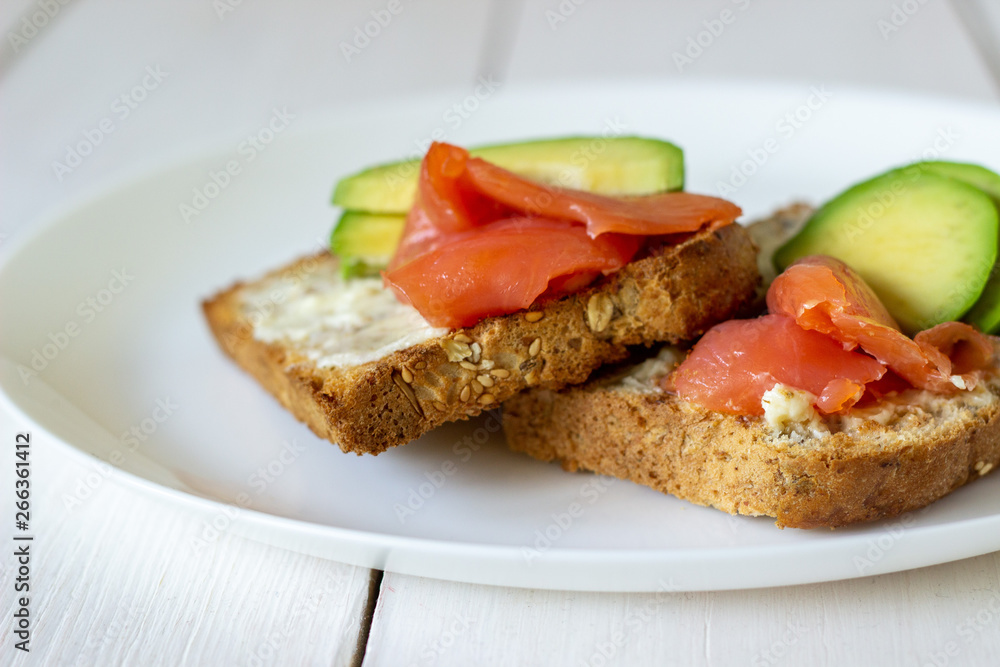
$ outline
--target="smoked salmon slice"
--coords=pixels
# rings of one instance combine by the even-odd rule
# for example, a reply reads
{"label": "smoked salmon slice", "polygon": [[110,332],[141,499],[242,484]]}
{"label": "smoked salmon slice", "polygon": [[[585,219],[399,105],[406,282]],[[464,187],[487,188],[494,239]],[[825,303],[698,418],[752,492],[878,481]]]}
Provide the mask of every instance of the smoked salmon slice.
{"label": "smoked salmon slice", "polygon": [[996,339],[960,322],[946,322],[917,334],[913,340],[904,335],[869,286],[847,264],[828,256],[816,255],[803,258],[786,269],[772,284],[766,298],[771,314],[752,320],[735,320],[712,327],[696,345],[686,360],[664,380],[664,388],[708,409],[746,415],[762,415],[762,396],[778,383],[815,394],[815,407],[826,414],[847,410],[864,397],[866,402],[912,387],[948,394],[975,387],[993,363]]}
{"label": "smoked salmon slice", "polygon": [[504,217],[505,211],[499,203],[480,191],[468,168],[470,160],[468,151],[460,147],[443,143],[433,143],[421,164],[418,182],[418,202],[437,228],[446,233],[467,231],[477,226]]}
{"label": "smoked salmon slice", "polygon": [[523,178],[478,158],[469,158],[467,166],[474,188],[492,199],[524,215],[570,220],[584,224],[592,237],[611,232],[652,236],[695,231],[707,226],[711,228],[731,223],[741,214],[741,209],[730,202],[714,197],[684,192],[671,192],[631,198],[614,198],[591,193],[543,185]]}
{"label": "smoked salmon slice", "polygon": [[403,301],[411,304],[434,326],[455,328],[475,325],[483,317],[525,309],[550,288],[550,282],[564,276],[589,274],[588,281],[597,275],[619,269],[633,257],[642,241],[640,237],[607,233],[595,240],[590,238],[583,227],[566,221],[538,219],[513,218],[490,224],[483,229],[452,235],[432,250],[385,274],[385,281]]}
{"label": "smoked salmon slice", "polygon": [[538,184],[477,158],[471,158],[464,148],[438,142],[433,143],[421,163],[417,199],[407,215],[402,238],[383,278],[402,301],[412,304],[434,326],[471,326],[484,317],[514,312],[529,307],[539,296],[564,293],[582,288],[600,276],[617,270],[632,260],[648,236],[662,236],[731,224],[742,211],[725,200],[686,193],[667,193],[643,197],[617,198]]}
{"label": "smoked salmon slice", "polygon": [[803,328],[823,333],[838,341],[848,350],[860,347],[915,387],[946,394],[975,387],[985,369],[990,365],[994,351],[992,339],[964,323],[948,322],[919,333],[912,339],[903,334],[869,286],[846,264],[829,256],[815,255],[802,258],[787,268],[772,284],[766,296],[769,312],[790,316]]}
{"label": "smoked salmon slice", "polygon": [[443,241],[446,237],[431,219],[418,200],[411,208],[407,214],[404,225],[404,230],[395,252],[386,269],[390,273],[420,255],[432,250]]}
{"label": "smoked salmon slice", "polygon": [[821,412],[831,413],[852,407],[863,395],[866,384],[879,379],[885,372],[885,366],[866,354],[847,350],[830,336],[801,328],[793,318],[785,315],[766,315],[753,320],[731,320],[715,326],[703,336],[680,367],[666,378],[665,388],[694,403],[716,411],[748,415],[761,415],[765,413],[761,403],[764,393],[780,383],[816,395],[815,405]]}

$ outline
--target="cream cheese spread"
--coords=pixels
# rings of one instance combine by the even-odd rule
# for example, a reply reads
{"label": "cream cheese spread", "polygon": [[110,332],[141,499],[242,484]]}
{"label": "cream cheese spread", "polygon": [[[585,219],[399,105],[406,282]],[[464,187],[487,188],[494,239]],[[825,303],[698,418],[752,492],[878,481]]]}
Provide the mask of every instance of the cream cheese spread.
{"label": "cream cheese spread", "polygon": [[621,373],[609,377],[607,382],[614,383],[617,389],[629,391],[636,391],[644,393],[661,393],[660,381],[674,369],[684,359],[684,353],[676,347],[671,345],[664,345],[657,354],[627,369]]}
{"label": "cream cheese spread", "polygon": [[817,437],[834,432],[854,432],[860,430],[868,421],[891,427],[901,420],[921,414],[942,420],[947,420],[963,410],[977,410],[987,406],[995,400],[994,394],[987,385],[992,383],[981,383],[973,389],[945,396],[924,390],[910,389],[899,394],[885,397],[875,405],[863,408],[853,408],[845,414],[821,415],[812,407],[816,397],[811,394],[778,383],[762,397],[765,420],[774,435],[808,436]]}
{"label": "cream cheese spread", "polygon": [[779,383],[763,394],[761,403],[764,410],[765,420],[772,429],[781,430],[793,423],[811,422],[816,418],[817,414],[813,406],[816,396],[806,391],[796,389]]}
{"label": "cream cheese spread", "polygon": [[253,327],[253,336],[262,342],[287,344],[322,368],[355,366],[377,360],[395,352],[446,334],[450,329],[432,327],[412,306],[399,302],[391,291],[383,287],[381,277],[342,279],[333,263],[322,263],[312,270],[304,270],[265,281],[256,289],[247,291],[243,305],[244,313]]}

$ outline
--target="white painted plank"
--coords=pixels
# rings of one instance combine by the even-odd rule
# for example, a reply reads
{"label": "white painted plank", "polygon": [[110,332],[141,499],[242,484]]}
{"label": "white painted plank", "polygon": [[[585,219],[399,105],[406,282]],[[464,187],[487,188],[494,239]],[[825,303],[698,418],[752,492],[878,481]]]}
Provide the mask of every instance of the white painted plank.
{"label": "white painted plank", "polygon": [[[0,206],[7,212],[0,233],[26,224],[46,206],[151,156],[216,135],[254,129],[275,103],[305,112],[473,80],[477,65],[476,49],[487,19],[485,2],[406,3],[406,9],[349,64],[337,47],[386,3],[248,3],[219,18],[207,1],[111,4],[90,0],[51,28],[1,84],[0,123],[17,131],[0,133]],[[663,664],[792,664],[863,664],[870,655],[889,665],[896,654],[923,665],[954,641],[960,654],[947,664],[976,664],[998,651],[997,555],[873,580],[765,591],[650,596],[577,594],[482,587],[387,575],[365,664],[642,664],[642,658],[670,650]],[[367,584],[366,571],[292,554],[226,536],[196,559],[178,549],[198,520],[106,484],[85,505],[68,512],[53,498],[45,506],[45,549],[36,571],[40,585],[36,664],[83,664],[252,664],[255,651],[264,664],[345,664]],[[930,3],[881,47],[875,23],[893,3],[851,3],[847,13],[757,0],[684,75],[789,76],[840,80],[989,98],[993,94],[983,69],[956,31],[951,13]],[[512,75],[520,79],[678,75],[670,55],[728,3],[699,3],[669,14],[652,3],[590,1],[552,35],[540,12],[560,2],[528,3],[514,50]],[[130,90],[146,65],[163,65],[171,74],[65,183],[54,180],[49,164],[78,136],[107,114],[114,98]],[[70,489],[83,471],[47,460],[50,486]],[[967,618],[988,614],[989,622],[967,642]],[[789,641],[788,618],[808,628]],[[0,662],[6,662],[9,636],[0,634]],[[764,48],[774,41],[772,29],[782,36],[781,49]],[[281,645],[265,660],[269,637]]]}
{"label": "white painted plank", "polygon": [[[650,0],[588,0],[526,0],[507,78],[513,83],[564,78],[705,77],[775,78],[905,89],[991,100],[999,97],[989,71],[969,40],[952,7],[946,2],[900,2],[896,0],[845,0],[825,3],[770,0],[712,0],[695,3],[657,2]],[[910,15],[894,7],[915,5]]]}
{"label": "white painted plank", "polygon": [[386,573],[369,640],[364,667],[408,665],[595,665],[812,665],[993,665],[1000,652],[1000,553],[905,573],[833,583],[773,589],[706,593],[605,594],[530,590],[458,584]]}
{"label": "white painted plank", "polygon": [[995,39],[1000,38],[1000,5],[992,0],[951,0],[960,4],[966,3],[974,6],[980,10],[982,19],[991,32]]}
{"label": "white painted plank", "polygon": [[[368,595],[369,571],[252,542],[225,532],[202,549],[191,546],[206,518],[157,499],[121,487],[97,471],[60,458],[36,430],[32,450],[32,549],[30,609],[33,629],[30,655],[14,649],[13,625],[14,601],[13,511],[11,486],[4,484],[0,600],[0,664],[23,665],[309,665],[350,665]],[[13,467],[13,422],[4,420],[2,456],[3,475],[9,478]],[[80,503],[65,503],[66,495],[84,497]]]}
{"label": "white painted plank", "polygon": [[[0,170],[1,242],[36,223],[40,214],[97,185],[206,143],[242,136],[266,122],[273,106],[286,107],[302,120],[345,105],[439,88],[474,84],[479,44],[489,8],[484,3],[400,1],[398,13],[387,16],[388,2],[316,3],[305,0],[277,3],[193,0],[128,3],[79,0],[31,37],[29,46],[0,63]],[[202,518],[104,482],[83,505],[67,511],[58,498],[94,472],[51,458],[36,466],[36,486],[50,495],[36,497],[38,548],[33,573],[33,653],[28,657],[12,654],[10,550],[4,548],[0,623],[0,664],[132,664],[350,664],[368,591],[369,570],[307,557],[225,535],[204,551],[193,553],[187,542],[202,524]],[[51,165],[106,120],[114,125],[76,167],[60,181]],[[19,1],[4,4],[4,25],[16,24],[33,3]],[[118,100],[144,81],[150,82],[126,117]],[[14,420],[1,411],[4,443],[13,436]],[[0,539],[10,545],[8,524],[0,525]],[[10,497],[5,493],[0,503],[9,518]],[[217,14],[213,7],[227,3],[234,11]],[[165,73],[160,81],[146,75],[158,68]],[[345,55],[341,42],[359,49]],[[378,33],[365,41],[357,32]],[[3,447],[4,471],[10,449]]]}
{"label": "white painted plank", "polygon": [[[281,3],[228,0],[162,0],[132,4],[91,0],[68,8],[0,80],[0,125],[7,129],[0,134],[0,206],[5,212],[0,231],[9,235],[48,208],[98,183],[134,171],[137,165],[200,148],[208,142],[238,140],[268,121],[273,107],[286,108],[301,121],[343,106],[443,87],[473,86],[477,72],[481,36],[487,28],[487,2],[397,0],[398,14],[389,13],[387,0],[327,3],[296,0]],[[88,133],[95,138],[92,150],[68,173],[56,173],[55,162],[67,163],[72,148],[87,141]],[[120,100],[145,82],[147,89],[136,92],[141,101]],[[234,9],[219,16],[213,7],[228,5]],[[342,43],[358,50],[345,55]],[[100,131],[102,121],[113,129],[107,133]]]}
{"label": "white painted plank", "polygon": [[993,0],[951,0],[952,9],[960,17],[971,42],[975,44],[981,56],[984,60],[992,74],[995,83],[1000,86],[1000,4]]}
{"label": "white painted plank", "polygon": [[61,14],[64,8],[68,7],[72,0],[6,0],[0,7],[0,27],[5,41],[0,50],[0,57],[5,59],[23,52],[22,46],[31,42],[52,23],[53,19]]}

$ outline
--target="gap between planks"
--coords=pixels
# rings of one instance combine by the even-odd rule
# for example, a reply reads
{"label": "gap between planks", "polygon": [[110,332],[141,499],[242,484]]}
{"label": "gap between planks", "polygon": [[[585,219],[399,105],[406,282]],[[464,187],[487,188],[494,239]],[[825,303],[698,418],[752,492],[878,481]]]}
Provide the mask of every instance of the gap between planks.
{"label": "gap between planks", "polygon": [[975,50],[982,59],[993,80],[995,90],[1000,92],[1000,47],[997,42],[1000,37],[1000,27],[995,27],[987,12],[980,3],[986,0],[953,0],[950,4],[958,20],[959,25],[963,28]]}
{"label": "gap between planks", "polygon": [[[487,77],[494,76],[504,80],[515,40],[524,0],[493,0],[489,15],[488,25],[478,63],[477,77]],[[357,644],[351,667],[361,667],[365,658],[374,615],[381,592],[381,584],[384,577],[384,570],[371,569],[367,600],[360,624]]]}
{"label": "gap between planks", "polygon": [[482,42],[476,74],[477,79],[495,77],[503,84],[507,84],[506,77],[519,26],[524,0],[493,0],[489,9],[485,33]]}
{"label": "gap between planks", "polygon": [[375,611],[381,591],[381,585],[385,571],[372,569],[369,578],[368,593],[366,603],[361,619],[356,649],[350,667],[361,667],[364,661]]}

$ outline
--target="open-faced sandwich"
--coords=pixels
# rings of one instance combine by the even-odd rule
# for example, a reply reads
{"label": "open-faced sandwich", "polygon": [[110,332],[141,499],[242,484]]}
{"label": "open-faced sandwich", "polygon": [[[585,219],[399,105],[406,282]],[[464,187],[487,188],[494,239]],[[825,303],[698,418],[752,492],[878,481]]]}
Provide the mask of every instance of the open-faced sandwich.
{"label": "open-faced sandwich", "polygon": [[378,166],[342,180],[333,201],[346,210],[332,234],[332,251],[304,258],[254,281],[236,284],[203,303],[205,315],[222,349],[313,431],[349,452],[375,454],[413,439],[440,424],[476,415],[531,387],[555,389],[585,381],[596,368],[628,357],[629,347],[689,341],[752,303],[759,281],[755,249],[745,228],[734,223],[741,210],[725,200],[683,192],[683,155],[677,147],[664,141],[635,137],[582,137],[489,147],[470,152],[445,143],[433,143],[422,161]]}
{"label": "open-faced sandwich", "polygon": [[422,159],[370,168],[340,181],[333,202],[346,209],[332,233],[331,251],[304,258],[252,282],[236,284],[203,303],[206,316],[221,347],[309,428],[348,452],[377,454],[440,425],[504,404],[504,426],[510,446],[540,459],[631,480],[691,501],[739,514],[774,516],[779,526],[836,526],[887,517],[921,507],[1000,466],[1000,380],[996,331],[1000,324],[1000,272],[996,271],[1000,176],[975,165],[928,161],[888,172],[848,189],[815,212],[799,204],[747,229],[734,223],[741,210],[725,200],[683,192],[683,156],[673,144],[653,139],[580,137],[487,147],[472,151],[437,142]]}
{"label": "open-faced sandwich", "polygon": [[836,526],[894,516],[926,505],[1000,466],[1000,386],[997,339],[990,335],[1000,323],[1000,279],[996,270],[1000,176],[975,165],[931,162],[891,171],[847,190],[818,210],[784,246],[773,237],[803,212],[801,208],[760,225],[756,231],[772,249],[779,274],[766,292],[766,315],[718,324],[689,350],[667,345],[654,357],[629,366],[607,369],[586,384],[557,391],[535,388],[506,402],[503,423],[510,447],[546,461],[559,460],[567,470],[589,470],[629,480],[731,513],[774,516],[779,526]]}

